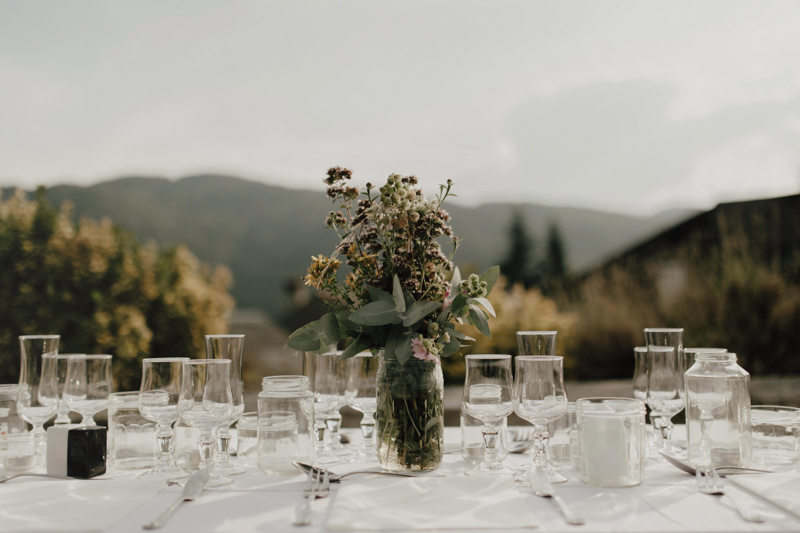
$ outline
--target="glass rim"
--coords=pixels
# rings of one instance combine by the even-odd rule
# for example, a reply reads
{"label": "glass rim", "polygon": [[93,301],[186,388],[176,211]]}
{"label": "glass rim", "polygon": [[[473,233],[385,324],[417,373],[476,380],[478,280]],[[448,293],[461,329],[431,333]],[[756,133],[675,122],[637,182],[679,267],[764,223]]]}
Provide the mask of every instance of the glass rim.
{"label": "glass rim", "polygon": [[[345,351],[343,350],[331,350],[322,354],[320,355],[340,355]],[[358,352],[361,353],[365,353],[363,352]]]}
{"label": "glass rim", "polygon": [[112,397],[118,398],[122,397],[126,397],[135,395],[138,396],[140,395],[140,391],[122,391],[118,392],[115,392],[109,393],[109,399]]}
{"label": "glass rim", "polygon": [[700,353],[728,353],[728,350],[725,348],[683,348],[684,352],[699,354]]}
{"label": "glass rim", "polygon": [[206,335],[203,337],[208,338],[244,338],[246,334],[215,334],[211,335]]}
{"label": "glass rim", "polygon": [[680,333],[684,332],[684,328],[644,328],[644,333]]}
{"label": "glass rim", "polygon": [[56,358],[61,359],[67,359],[72,356],[84,356],[88,354],[78,353],[57,353],[59,354],[55,354]]}
{"label": "glass rim", "polygon": [[516,334],[519,335],[557,335],[559,331],[551,330],[543,330],[541,331],[517,331]]}
{"label": "glass rim", "polygon": [[76,360],[80,359],[93,360],[106,360],[114,358],[109,354],[72,354],[67,357],[68,360]]}
{"label": "glass rim", "polygon": [[164,358],[148,358],[142,359],[142,363],[163,362],[182,362],[192,360],[187,357],[166,357]]}
{"label": "glass rim", "polygon": [[465,359],[476,360],[503,360],[510,359],[512,355],[506,354],[470,354],[465,356]]}
{"label": "glass rim", "polygon": [[666,353],[669,352],[677,352],[679,347],[671,346],[651,345],[647,347],[647,351],[650,352]]}
{"label": "glass rim", "polygon": [[757,425],[760,423],[785,423],[800,424],[800,408],[788,406],[766,405],[751,406],[751,425]]}
{"label": "glass rim", "polygon": [[262,383],[267,380],[271,382],[276,381],[274,382],[281,381],[310,381],[310,378],[308,376],[300,375],[278,375],[276,376],[266,376],[262,378]]}
{"label": "glass rim", "polygon": [[636,346],[638,347],[634,347],[634,352],[637,353],[642,353],[642,352],[646,353],[647,351],[647,347],[645,346]]}
{"label": "glass rim", "polygon": [[[591,416],[604,417],[614,417],[622,415],[628,415],[642,413],[646,412],[646,401],[634,398],[612,397],[590,397],[576,400],[576,412],[581,412],[581,414],[587,414]],[[595,405],[613,402],[629,406],[618,412],[609,413],[607,412],[586,412],[585,407],[589,405]]]}
{"label": "glass rim", "polygon": [[736,353],[730,352],[700,352],[695,355],[695,361],[715,361],[722,362],[731,360],[735,361],[738,359]]}
{"label": "glass rim", "polygon": [[212,364],[224,364],[231,365],[231,359],[188,359],[182,362],[183,365],[196,365],[196,366]]}
{"label": "glass rim", "polygon": [[514,358],[514,361],[543,361],[560,362],[564,362],[564,357],[560,355],[519,355]]}
{"label": "glass rim", "polygon": [[21,340],[42,340],[49,339],[51,340],[56,339],[60,339],[60,335],[20,335],[19,338]]}
{"label": "glass rim", "polygon": [[796,407],[789,406],[771,405],[751,405],[751,409],[768,411],[769,410],[784,410],[788,412],[796,413],[800,413],[800,408]]}

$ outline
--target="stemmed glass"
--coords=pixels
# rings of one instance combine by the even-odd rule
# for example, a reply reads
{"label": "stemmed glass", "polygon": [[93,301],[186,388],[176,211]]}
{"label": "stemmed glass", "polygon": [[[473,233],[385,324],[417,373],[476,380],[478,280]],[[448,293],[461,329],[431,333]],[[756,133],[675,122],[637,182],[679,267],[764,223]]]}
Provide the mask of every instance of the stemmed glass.
{"label": "stemmed glass", "polygon": [[230,383],[230,369],[231,361],[227,359],[199,359],[183,361],[181,384],[178,405],[179,418],[189,426],[199,429],[198,445],[200,456],[200,468],[208,471],[210,478],[208,485],[212,487],[227,485],[233,482],[232,478],[215,471],[212,459],[212,449],[215,445],[213,430],[231,417],[233,410],[233,401]]}
{"label": "stemmed glass", "polygon": [[[633,383],[633,392],[634,398],[642,400],[647,403],[647,347],[634,347],[635,365]],[[653,431],[652,439],[649,439],[648,450],[648,455],[653,459],[659,459],[658,448],[660,447],[661,435],[661,420],[651,406],[648,404],[650,408],[650,420]]]}
{"label": "stemmed glass", "polygon": [[156,436],[160,452],[157,465],[153,468],[143,473],[138,477],[163,476],[173,480],[188,476],[188,473],[182,470],[176,465],[173,455],[174,432],[171,425],[179,419],[178,408],[178,401],[181,389],[182,364],[189,358],[145,358],[143,362],[143,370],[139,396],[139,408],[141,415],[159,425]]}
{"label": "stemmed glass", "polygon": [[499,434],[498,424],[513,411],[512,395],[511,355],[466,355],[466,375],[463,396],[463,404],[468,414],[484,422],[482,430],[485,446],[484,461],[466,472],[467,475],[485,475],[508,474],[513,472],[501,464],[497,458],[498,452],[496,446]]}
{"label": "stemmed glass", "polygon": [[339,401],[336,409],[332,415],[324,420],[328,431],[328,437],[327,444],[332,453],[340,457],[350,456],[354,453],[343,446],[341,440],[340,432],[342,420],[341,409],[348,405],[345,395],[345,390],[347,386],[348,373],[349,363],[350,359],[342,361],[337,358],[341,355],[343,351],[335,351],[337,359],[335,366],[337,381],[337,387],[339,395]]}
{"label": "stemmed glass", "polygon": [[80,356],[86,354],[80,354],[75,353],[71,354],[57,354],[57,374],[59,394],[59,401],[56,420],[54,421],[54,425],[71,424],[71,420],[69,416],[70,409],[63,398],[63,391],[66,383],[66,379],[68,364],[68,360],[70,356]]}
{"label": "stemmed glass", "polygon": [[559,356],[519,356],[515,358],[516,371],[513,394],[513,409],[516,414],[534,425],[534,453],[530,468],[537,467],[545,472],[552,483],[563,483],[569,479],[550,467],[547,460],[548,456],[549,438],[547,423],[557,419],[566,412],[567,400],[563,377],[563,358]]}
{"label": "stemmed glass", "polygon": [[17,401],[17,410],[21,418],[33,426],[31,437],[33,449],[38,461],[43,458],[46,444],[46,434],[43,428],[44,423],[56,414],[58,406],[57,354],[60,335],[27,335],[19,337],[21,353],[21,368]]}
{"label": "stemmed glass", "polygon": [[672,451],[671,437],[673,428],[672,417],[684,408],[684,383],[681,360],[675,347],[667,346],[648,346],[648,379],[647,402],[651,409],[661,418],[662,449],[668,452]]}
{"label": "stemmed glass", "polygon": [[380,359],[369,352],[362,352],[344,362],[347,364],[347,376],[345,394],[347,404],[354,409],[362,413],[361,427],[363,439],[360,451],[347,459],[351,462],[356,463],[377,462],[378,460],[375,444],[374,432],[376,423],[374,417],[377,407],[377,373]]}
{"label": "stemmed glass", "polygon": [[112,355],[103,354],[101,355],[71,355],[68,359],[66,382],[63,394],[63,398],[70,409],[82,415],[79,427],[96,426],[93,415],[107,408],[109,395],[113,390],[113,382],[111,370]]}
{"label": "stemmed glass", "polygon": [[231,437],[230,432],[230,426],[238,421],[244,411],[244,396],[242,371],[243,359],[243,351],[245,335],[239,334],[235,335],[205,335],[207,359],[227,359],[231,361],[231,375],[230,380],[233,402],[233,412],[229,420],[224,421],[217,430],[217,438],[218,452],[215,459],[215,469],[229,475],[243,474],[247,469],[230,463],[228,449]]}
{"label": "stemmed glass", "polygon": [[338,357],[334,351],[322,354],[309,354],[313,363],[310,368],[306,368],[306,372],[310,374],[310,382],[314,397],[314,425],[315,431],[314,464],[330,464],[340,460],[332,455],[325,441],[326,419],[336,411],[339,401],[339,396],[335,366]]}

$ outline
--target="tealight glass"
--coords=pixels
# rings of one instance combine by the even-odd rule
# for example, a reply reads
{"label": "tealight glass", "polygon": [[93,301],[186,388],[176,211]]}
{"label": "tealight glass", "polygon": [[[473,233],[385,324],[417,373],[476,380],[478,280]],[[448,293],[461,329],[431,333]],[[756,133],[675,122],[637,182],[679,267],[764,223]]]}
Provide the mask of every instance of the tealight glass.
{"label": "tealight glass", "polygon": [[800,409],[794,407],[776,406],[751,406],[752,451],[753,461],[764,464],[795,464],[800,458]]}

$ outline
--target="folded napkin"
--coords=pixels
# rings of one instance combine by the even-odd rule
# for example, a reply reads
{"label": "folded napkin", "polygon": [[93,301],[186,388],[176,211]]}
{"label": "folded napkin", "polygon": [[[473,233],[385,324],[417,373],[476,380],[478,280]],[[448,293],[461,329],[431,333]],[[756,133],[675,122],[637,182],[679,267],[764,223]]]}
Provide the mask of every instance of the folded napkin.
{"label": "folded napkin", "polygon": [[795,516],[800,517],[800,473],[788,472],[769,474],[727,476],[729,481],[755,494],[780,507]]}
{"label": "folded napkin", "polygon": [[163,479],[96,479],[90,480],[50,480],[35,481],[19,479],[0,484],[0,533],[67,532],[79,531],[84,532],[105,531],[159,493],[166,485]]}
{"label": "folded napkin", "polygon": [[531,500],[535,497],[529,488],[516,486],[511,476],[418,477],[412,478],[379,477],[343,482],[334,500],[326,528],[333,531],[367,530],[482,529],[519,528],[536,527],[539,523],[531,508]]}

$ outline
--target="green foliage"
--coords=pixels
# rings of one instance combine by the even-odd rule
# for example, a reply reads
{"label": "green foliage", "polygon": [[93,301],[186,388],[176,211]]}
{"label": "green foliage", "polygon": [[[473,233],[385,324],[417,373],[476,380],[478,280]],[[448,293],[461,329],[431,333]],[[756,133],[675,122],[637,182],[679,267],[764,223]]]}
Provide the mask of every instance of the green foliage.
{"label": "green foliage", "polygon": [[508,231],[509,239],[508,250],[504,259],[499,265],[510,284],[523,283],[527,288],[537,283],[537,277],[534,264],[536,251],[534,238],[529,234],[521,211],[514,210]]}
{"label": "green foliage", "polygon": [[211,274],[182,246],[159,250],[152,246],[140,246],[134,237],[112,226],[108,219],[99,222],[83,219],[76,223],[71,220],[69,205],[65,206],[60,213],[49,207],[41,189],[34,203],[20,193],[0,202],[0,358],[0,382],[16,382],[19,377],[19,334],[61,334],[61,353],[108,353],[114,355],[113,369],[117,390],[135,390],[139,386],[142,358],[171,356],[195,357],[204,351],[203,334],[213,332],[223,333],[227,327],[224,317],[234,304],[226,289],[230,282],[230,274],[222,267]]}

